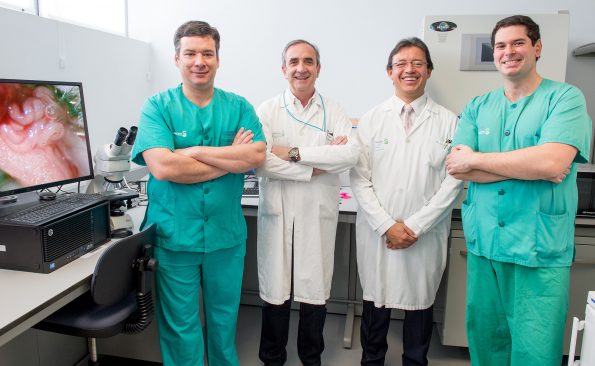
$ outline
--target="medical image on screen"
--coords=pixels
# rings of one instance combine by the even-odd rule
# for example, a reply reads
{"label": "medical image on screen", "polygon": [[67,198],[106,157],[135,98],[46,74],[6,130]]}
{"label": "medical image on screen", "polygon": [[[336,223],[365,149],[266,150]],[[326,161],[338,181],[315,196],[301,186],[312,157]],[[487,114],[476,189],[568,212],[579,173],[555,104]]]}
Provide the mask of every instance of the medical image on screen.
{"label": "medical image on screen", "polygon": [[91,169],[89,160],[81,89],[76,85],[55,85],[12,83],[1,82],[0,87],[0,192],[64,181],[90,175]]}

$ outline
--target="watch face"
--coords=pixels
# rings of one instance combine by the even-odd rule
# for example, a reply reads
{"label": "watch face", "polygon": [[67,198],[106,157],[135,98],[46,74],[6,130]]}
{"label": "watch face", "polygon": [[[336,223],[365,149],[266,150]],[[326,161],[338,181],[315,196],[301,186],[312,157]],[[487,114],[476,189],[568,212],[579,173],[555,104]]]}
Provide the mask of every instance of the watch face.
{"label": "watch face", "polygon": [[299,153],[299,151],[298,149],[294,147],[295,148],[291,148],[288,152],[289,157],[292,161],[296,161],[298,157]]}

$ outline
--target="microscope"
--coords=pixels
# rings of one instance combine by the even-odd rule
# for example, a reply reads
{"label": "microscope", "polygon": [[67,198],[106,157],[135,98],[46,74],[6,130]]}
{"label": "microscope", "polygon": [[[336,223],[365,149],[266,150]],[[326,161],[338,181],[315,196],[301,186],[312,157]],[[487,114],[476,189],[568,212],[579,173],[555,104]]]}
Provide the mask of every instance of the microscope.
{"label": "microscope", "polygon": [[118,128],[114,142],[110,144],[105,144],[98,149],[94,157],[95,169],[95,178],[91,181],[87,187],[87,193],[97,193],[106,197],[110,202],[110,222],[112,237],[123,237],[132,235],[133,224],[131,217],[125,212],[131,205],[131,199],[140,196],[137,192],[128,188],[124,174],[130,171],[130,162],[131,152],[136,136],[138,130],[136,126],[132,126],[129,130],[123,127]]}

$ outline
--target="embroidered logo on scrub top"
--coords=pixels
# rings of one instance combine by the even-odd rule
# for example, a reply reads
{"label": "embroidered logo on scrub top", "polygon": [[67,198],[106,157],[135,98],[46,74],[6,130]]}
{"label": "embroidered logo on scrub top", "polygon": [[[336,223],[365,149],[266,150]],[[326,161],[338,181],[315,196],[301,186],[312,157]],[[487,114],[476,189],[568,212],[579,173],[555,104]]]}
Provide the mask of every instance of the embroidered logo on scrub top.
{"label": "embroidered logo on scrub top", "polygon": [[490,133],[490,129],[488,128],[484,128],[486,129],[479,130],[478,134],[481,135],[489,135]]}
{"label": "embroidered logo on scrub top", "polygon": [[178,132],[174,132],[172,133],[176,136],[183,137],[183,138],[187,137],[187,132],[185,129],[184,131]]}

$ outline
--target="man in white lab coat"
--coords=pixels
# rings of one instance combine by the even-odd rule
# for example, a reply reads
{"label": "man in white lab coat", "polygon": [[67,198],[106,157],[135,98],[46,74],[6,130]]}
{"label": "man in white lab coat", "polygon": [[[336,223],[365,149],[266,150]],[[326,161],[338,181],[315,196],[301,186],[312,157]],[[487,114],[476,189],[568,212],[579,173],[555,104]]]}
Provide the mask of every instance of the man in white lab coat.
{"label": "man in white lab coat", "polygon": [[304,365],[320,365],[324,344],[322,332],[326,315],[325,301],[329,298],[333,270],[335,238],[338,218],[340,182],[337,174],[352,167],[358,159],[358,148],[351,142],[350,135],[352,127],[349,118],[338,104],[318,92],[314,86],[320,71],[320,57],[318,49],[312,44],[303,40],[294,40],[286,46],[282,55],[282,71],[290,86],[279,95],[263,103],[257,110],[267,142],[266,163],[257,170],[260,181],[260,195],[258,217],[257,253],[260,297],[264,300],[259,356],[265,365],[283,365],[287,359],[286,346],[288,337],[291,295],[295,301],[300,302],[300,317],[298,335],[298,356]]}
{"label": "man in white lab coat", "polygon": [[361,118],[358,128],[357,140],[362,150],[358,163],[351,173],[351,185],[359,206],[357,221],[357,259],[364,300],[361,328],[362,358],[361,365],[383,365],[387,348],[387,335],[392,307],[406,311],[403,327],[403,365],[427,365],[427,355],[432,332],[432,313],[435,296],[446,264],[448,235],[452,208],[463,184],[445,173],[445,160],[457,122],[456,115],[433,101],[425,92],[425,85],[434,67],[427,46],[418,38],[402,39],[390,53],[387,66],[387,74],[394,84],[395,94],[386,101],[375,107]]}

